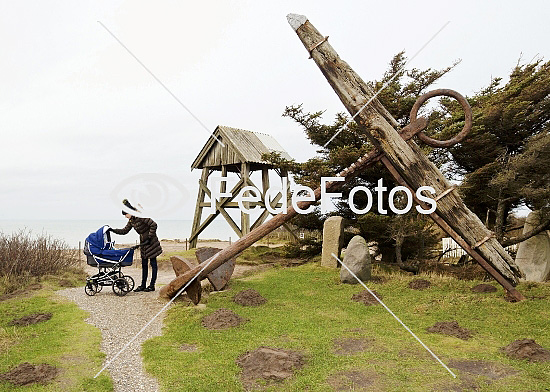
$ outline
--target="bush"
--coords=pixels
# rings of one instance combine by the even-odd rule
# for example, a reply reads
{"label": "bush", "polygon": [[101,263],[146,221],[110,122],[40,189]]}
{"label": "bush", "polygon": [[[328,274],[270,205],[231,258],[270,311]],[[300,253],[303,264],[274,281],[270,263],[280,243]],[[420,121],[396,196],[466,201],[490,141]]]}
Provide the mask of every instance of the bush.
{"label": "bush", "polygon": [[312,238],[301,239],[298,243],[291,243],[287,244],[283,247],[284,257],[289,258],[305,258],[309,259],[321,253],[322,249],[322,240],[319,240]]}
{"label": "bush", "polygon": [[63,241],[44,234],[34,237],[29,231],[22,230],[9,234],[0,233],[0,277],[3,283],[3,291],[10,291],[16,288],[20,284],[28,280],[33,277],[41,277],[45,275],[54,275],[65,270],[70,267],[76,266],[78,262],[78,258],[77,251],[72,249]]}

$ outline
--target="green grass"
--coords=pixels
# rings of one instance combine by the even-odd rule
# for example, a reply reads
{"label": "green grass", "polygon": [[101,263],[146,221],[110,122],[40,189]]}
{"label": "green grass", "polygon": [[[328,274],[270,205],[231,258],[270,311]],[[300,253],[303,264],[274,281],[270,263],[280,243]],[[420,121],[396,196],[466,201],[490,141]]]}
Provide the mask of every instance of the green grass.
{"label": "green grass", "polygon": [[[101,335],[97,328],[85,323],[87,313],[71,302],[54,294],[57,287],[57,280],[42,280],[44,288],[35,292],[0,302],[0,374],[24,362],[34,364],[47,363],[62,369],[55,380],[46,385],[34,384],[18,387],[6,381],[0,381],[0,392],[17,390],[31,391],[113,391],[113,385],[108,373],[103,373],[96,380],[93,377],[102,364],[105,355],[99,351]],[[53,313],[52,319],[47,321],[27,326],[8,326],[10,321],[34,313]],[[72,279],[67,275],[67,281]]]}
{"label": "green grass", "polygon": [[[280,261],[285,256],[282,247],[272,248],[261,246],[252,246],[246,249],[236,260],[236,264],[252,265],[256,265]],[[188,249],[190,250],[185,250],[170,252],[164,252],[158,259],[159,262],[169,262],[172,256],[179,256],[196,261],[195,253],[196,249]]]}
{"label": "green grass", "polygon": [[[376,374],[373,390],[404,391],[426,391],[457,386],[463,378],[455,380],[380,306],[365,306],[350,300],[352,295],[362,290],[361,286],[340,284],[337,272],[310,263],[296,268],[274,268],[254,276],[233,280],[230,290],[209,296],[206,308],[189,307],[178,302],[168,311],[163,336],[148,340],[142,347],[146,370],[157,378],[164,391],[241,391],[240,370],[235,361],[243,353],[263,345],[300,351],[306,355],[307,364],[290,379],[266,390],[289,391],[331,391],[326,379],[339,371],[365,369]],[[390,281],[384,284],[368,283],[382,296],[385,303],[446,363],[451,359],[482,359],[510,366],[519,371],[517,375],[498,380],[489,385],[482,384],[483,391],[539,391],[550,386],[550,365],[509,359],[498,350],[518,338],[532,338],[545,347],[550,347],[548,299],[509,303],[504,300],[502,287],[496,293],[476,294],[469,292],[470,287],[481,282],[459,281],[451,278],[428,276],[435,286],[423,291],[410,290],[406,285],[413,278],[401,275],[390,275]],[[229,308],[251,321],[229,330],[212,331],[201,327],[201,318],[221,307]],[[350,357],[334,354],[333,339],[342,337],[365,337],[374,339],[373,347]],[[426,332],[426,328],[438,321],[457,320],[461,326],[473,330],[476,334],[469,341]],[[236,292],[248,288],[257,289],[269,302],[259,307],[243,307],[231,302]],[[550,284],[528,285],[523,284],[519,287],[526,295],[537,296],[550,295]],[[185,352],[178,350],[181,344],[197,344],[198,352]]]}
{"label": "green grass", "polygon": [[164,252],[158,257],[158,261],[161,262],[169,262],[171,257],[174,256],[179,256],[193,260],[196,260],[195,255],[195,250],[197,249],[191,249],[187,250],[184,250],[172,252]]}

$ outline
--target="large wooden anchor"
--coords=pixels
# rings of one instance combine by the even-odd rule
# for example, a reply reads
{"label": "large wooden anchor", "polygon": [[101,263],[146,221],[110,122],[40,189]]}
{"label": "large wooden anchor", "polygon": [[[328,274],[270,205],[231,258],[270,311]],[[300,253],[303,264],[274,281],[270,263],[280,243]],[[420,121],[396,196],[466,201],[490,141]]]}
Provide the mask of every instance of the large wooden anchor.
{"label": "large wooden anchor", "polygon": [[[330,44],[304,16],[291,14],[286,17],[309,53],[356,122],[364,127],[376,149],[366,154],[336,176],[344,178],[346,182],[377,161],[381,161],[399,184],[410,189],[412,194],[416,195],[415,190],[422,186],[432,186],[436,191],[437,209],[429,216],[474,259],[507,290],[510,296],[519,301],[526,298],[514,288],[522,274],[511,257],[478,218],[464,204],[453,186],[424,154],[412,139],[414,135],[427,144],[434,147],[449,147],[463,140],[471,128],[472,118],[470,106],[460,94],[451,90],[435,90],[419,97],[411,112],[411,124],[397,132],[398,123],[375,97],[373,92],[348,64],[341,60]],[[290,206],[286,214],[279,214],[242,237],[232,245],[180,275],[162,289],[162,293],[172,298],[196,276],[199,281],[266,235],[297,215],[297,211]],[[453,97],[461,104],[465,114],[465,124],[463,130],[451,139],[443,141],[432,139],[421,132],[427,125],[426,118],[417,118],[418,109],[429,98],[443,95]],[[302,210],[317,202],[321,196],[321,188],[314,190],[315,200],[298,202],[298,207]],[[334,191],[343,184],[335,181],[326,184],[326,191]],[[423,209],[430,209],[415,196],[415,200]]]}

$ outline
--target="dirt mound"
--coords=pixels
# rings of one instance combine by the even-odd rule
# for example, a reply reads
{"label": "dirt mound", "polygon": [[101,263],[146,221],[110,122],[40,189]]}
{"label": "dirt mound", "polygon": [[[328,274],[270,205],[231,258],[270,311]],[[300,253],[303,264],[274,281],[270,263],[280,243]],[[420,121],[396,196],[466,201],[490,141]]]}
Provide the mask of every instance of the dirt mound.
{"label": "dirt mound", "polygon": [[54,379],[57,375],[59,371],[56,367],[48,364],[41,364],[35,365],[25,362],[5,373],[0,374],[0,380],[7,381],[15,385],[20,386],[36,383],[40,383],[44,384]]}
{"label": "dirt mound", "polygon": [[428,332],[435,333],[452,336],[465,340],[467,340],[472,337],[472,331],[465,328],[460,327],[457,321],[452,321],[448,322],[439,322],[435,323],[432,327],[428,327],[427,330]]}
{"label": "dirt mound", "polygon": [[366,281],[369,282],[383,284],[388,282],[390,279],[384,276],[374,275],[373,275]]}
{"label": "dirt mound", "polygon": [[351,355],[360,352],[364,351],[368,348],[372,346],[373,340],[368,339],[364,338],[339,338],[334,340],[334,352],[339,355]]}
{"label": "dirt mound", "polygon": [[[373,305],[379,304],[379,302],[366,290],[365,290],[361,292],[353,295],[351,299],[356,302],[360,302],[368,306]],[[383,297],[374,290],[370,290],[380,299]]]}
{"label": "dirt mound", "polygon": [[37,314],[33,314],[25,316],[21,318],[12,320],[8,325],[11,326],[26,326],[39,323],[39,322],[43,322],[48,320],[52,318],[52,313],[35,313]]}
{"label": "dirt mound", "polygon": [[489,284],[478,284],[470,289],[471,292],[478,293],[483,293],[496,292],[497,290],[498,289],[494,286]]}
{"label": "dirt mound", "polygon": [[203,318],[202,323],[203,327],[210,329],[225,329],[237,326],[247,321],[247,320],[241,317],[229,309],[224,308],[220,308],[213,313]]}
{"label": "dirt mound", "polygon": [[530,362],[541,362],[550,361],[550,351],[544,348],[538,344],[532,339],[520,339],[522,340],[517,340],[500,349],[510,357],[516,359],[526,359]]}
{"label": "dirt mound", "polygon": [[418,279],[411,281],[408,285],[409,288],[417,290],[423,290],[430,287],[432,285],[430,281],[423,279]]}
{"label": "dirt mound", "polygon": [[510,292],[506,291],[505,298],[504,296],[505,301],[510,302],[512,303],[519,302],[517,298],[510,294]]}
{"label": "dirt mound", "polygon": [[374,375],[362,370],[350,370],[337,373],[331,376],[326,382],[333,387],[337,391],[353,391],[372,386],[376,379],[376,375]]}
{"label": "dirt mound", "polygon": [[452,360],[447,364],[450,367],[471,375],[485,377],[490,380],[496,380],[517,374],[516,370],[510,367],[497,363],[480,360]]}
{"label": "dirt mound", "polygon": [[263,304],[267,302],[267,299],[260,295],[260,293],[253,289],[248,289],[242,291],[238,293],[234,296],[233,301],[238,304],[244,306],[258,306]]}
{"label": "dirt mound", "polygon": [[242,369],[242,382],[247,390],[253,389],[259,387],[255,380],[264,380],[268,382],[273,382],[282,381],[293,376],[295,370],[299,369],[304,366],[305,362],[303,355],[293,351],[267,347],[262,346],[255,350],[247,352],[239,357],[236,362]]}

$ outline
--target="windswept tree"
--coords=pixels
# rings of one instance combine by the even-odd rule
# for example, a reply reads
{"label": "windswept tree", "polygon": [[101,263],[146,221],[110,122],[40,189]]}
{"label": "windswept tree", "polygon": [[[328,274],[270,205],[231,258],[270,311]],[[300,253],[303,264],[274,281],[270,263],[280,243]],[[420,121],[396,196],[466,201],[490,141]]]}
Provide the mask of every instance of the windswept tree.
{"label": "windswept tree", "polygon": [[[483,90],[468,99],[473,109],[473,127],[468,139],[448,150],[433,150],[432,155],[440,164],[444,164],[449,174],[462,181],[460,190],[465,202],[495,233],[498,240],[505,246],[520,242],[550,227],[550,216],[548,212],[550,199],[550,62],[537,61],[526,65],[517,65],[512,71],[508,82],[502,86],[501,78],[496,78]],[[462,126],[460,116],[462,110],[453,100],[441,99],[442,109],[431,113],[432,133],[445,139],[455,133]],[[531,232],[512,238],[507,238],[511,213],[515,208],[523,206],[542,211],[540,224]]]}

